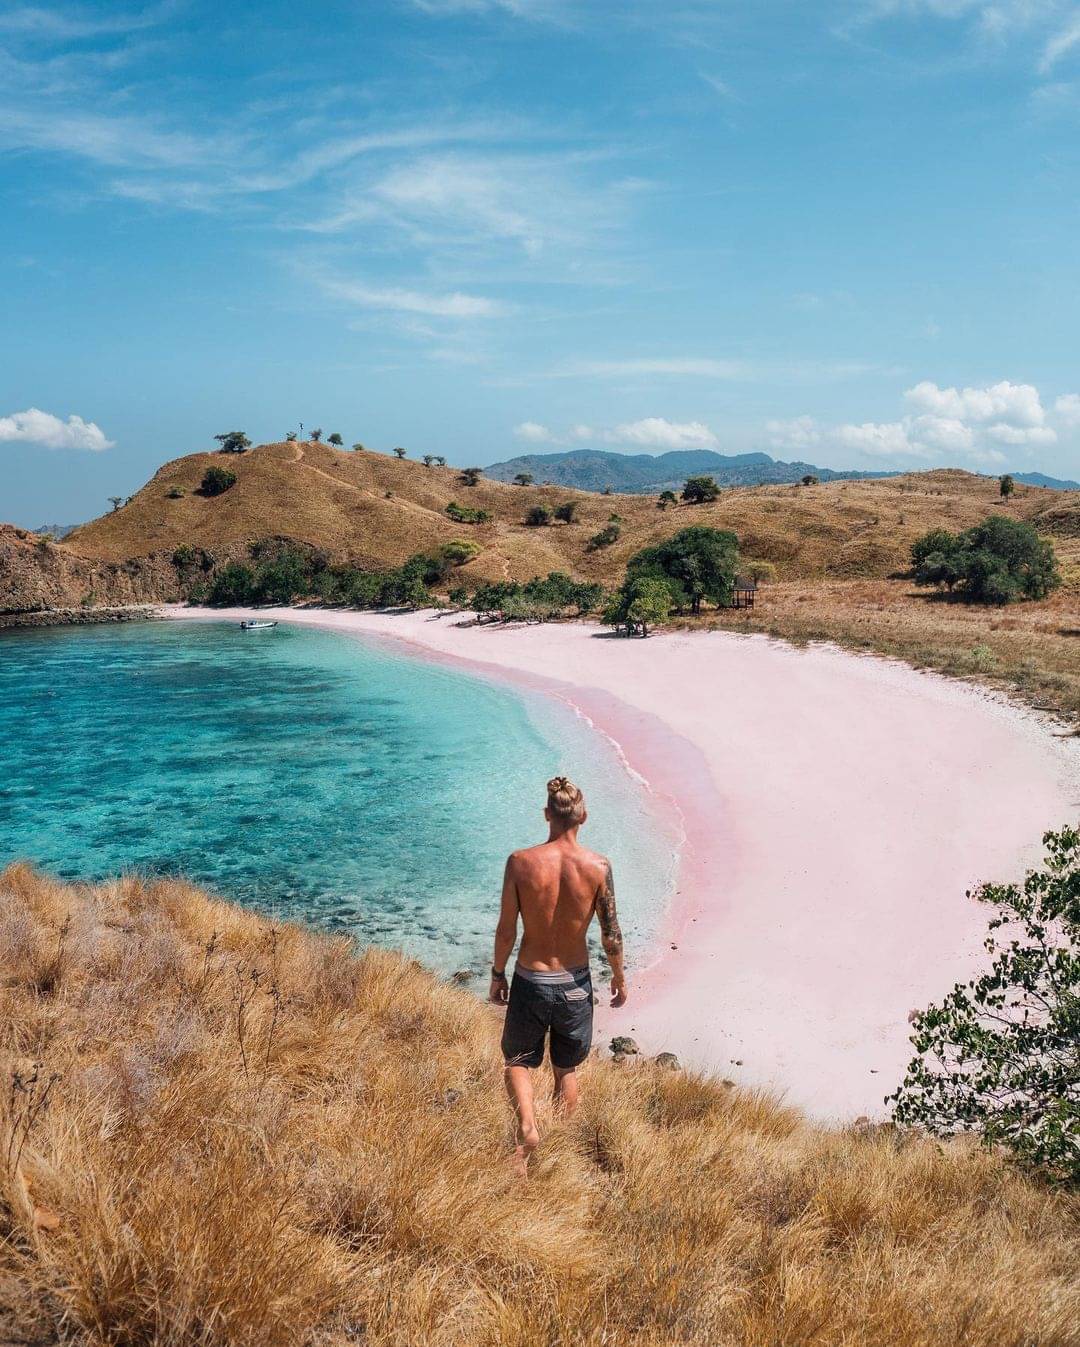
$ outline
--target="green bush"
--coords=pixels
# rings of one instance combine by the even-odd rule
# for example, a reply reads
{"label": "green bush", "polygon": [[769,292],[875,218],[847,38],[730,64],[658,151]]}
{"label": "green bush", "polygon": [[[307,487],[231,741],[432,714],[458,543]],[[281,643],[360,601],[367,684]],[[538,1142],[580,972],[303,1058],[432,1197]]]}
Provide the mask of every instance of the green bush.
{"label": "green bush", "polygon": [[211,497],[218,496],[232,487],[237,481],[236,475],[228,470],[214,465],[207,469],[202,479],[200,490],[204,496]]}
{"label": "green bush", "polygon": [[896,1120],[943,1135],[966,1131],[978,1131],[988,1146],[1004,1146],[1020,1160],[1062,1183],[1080,1186],[1080,831],[1070,827],[1043,837],[1046,854],[1043,870],[1029,872],[1023,885],[986,883],[973,896],[994,908],[985,947],[994,959],[990,969],[969,984],[958,984],[942,1003],[916,1014],[912,1041],[917,1053],[900,1088],[890,1097]]}
{"label": "green bush", "polygon": [[942,586],[961,595],[969,601],[1004,604],[1012,601],[1044,598],[1061,583],[1051,542],[1041,539],[1031,524],[994,514],[972,528],[958,534],[941,529],[932,530],[917,540],[910,549],[915,583],[925,586]]}
{"label": "green bush", "polygon": [[457,523],[471,523],[478,524],[486,522],[490,519],[490,515],[487,511],[475,509],[467,506],[463,506],[452,500],[445,508],[447,515]]}
{"label": "green bush", "polygon": [[176,487],[174,487],[166,492],[166,497],[173,500],[182,498],[185,494],[183,490]]}
{"label": "green bush", "polygon": [[552,518],[552,510],[544,505],[537,505],[530,508],[527,512],[524,521],[527,526],[538,527],[550,525]]}
{"label": "green bush", "polygon": [[682,499],[690,503],[706,503],[714,500],[719,496],[720,488],[712,476],[703,475],[690,478],[686,482],[682,492]]}
{"label": "green bush", "polygon": [[602,620],[605,624],[624,627],[628,636],[639,630],[643,637],[647,636],[649,627],[664,621],[670,614],[676,603],[676,593],[669,580],[659,575],[648,573],[628,576],[622,587],[610,597],[602,615]]}
{"label": "green bush", "polygon": [[327,437],[327,443],[336,447],[342,447],[344,442],[340,433],[334,432]]}
{"label": "green bush", "polygon": [[207,602],[215,606],[238,605],[246,605],[254,602],[256,595],[256,577],[252,568],[242,563],[229,562],[212,577],[207,594]]}
{"label": "green bush", "polygon": [[250,447],[251,442],[244,432],[238,431],[233,431],[213,436],[221,444],[221,452],[230,453],[240,453]]}
{"label": "green bush", "polygon": [[616,542],[621,535],[621,526],[617,523],[609,523],[597,533],[590,538],[587,545],[589,551],[599,550]]}
{"label": "green bush", "polygon": [[451,566],[458,567],[466,564],[482,552],[482,547],[472,540],[460,540],[456,539],[443,544],[439,549],[439,553]]}
{"label": "green bush", "polygon": [[554,509],[554,518],[558,520],[569,524],[574,522],[578,511],[578,502],[574,501],[569,501],[561,504]]}
{"label": "green bush", "polygon": [[551,572],[545,577],[535,577],[524,584],[512,581],[491,582],[478,587],[472,597],[470,606],[480,613],[497,612],[507,619],[544,620],[575,614],[584,615],[597,609],[603,597],[603,587],[595,583],[579,582],[563,572]]}
{"label": "green bush", "polygon": [[194,547],[184,544],[177,547],[172,554],[173,564],[179,569],[189,568],[196,563],[198,555]]}
{"label": "green bush", "polygon": [[657,509],[665,510],[670,506],[677,504],[677,499],[675,493],[669,489],[660,492],[657,502]]}

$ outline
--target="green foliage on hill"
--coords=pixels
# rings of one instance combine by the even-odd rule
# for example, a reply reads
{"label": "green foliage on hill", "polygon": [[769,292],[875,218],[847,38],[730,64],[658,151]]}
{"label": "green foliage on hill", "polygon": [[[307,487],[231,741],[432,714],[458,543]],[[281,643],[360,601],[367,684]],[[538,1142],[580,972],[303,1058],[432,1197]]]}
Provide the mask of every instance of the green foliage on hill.
{"label": "green foliage on hill", "polygon": [[1022,885],[985,883],[973,895],[995,909],[985,947],[994,958],[990,969],[970,984],[959,985],[939,1004],[916,1015],[912,1041],[917,1053],[899,1090],[892,1096],[897,1120],[942,1135],[977,1130],[989,1146],[1004,1146],[1023,1161],[1059,1182],[1080,1186],[1080,831],[1070,827],[1044,835],[1046,857],[1043,870],[1030,872]]}
{"label": "green foliage on hill", "polygon": [[701,475],[689,478],[686,483],[681,494],[683,500],[693,504],[710,502],[716,499],[720,492],[720,488],[712,476]]}
{"label": "green foliage on hill", "polygon": [[627,568],[627,581],[650,577],[663,579],[671,590],[674,606],[698,613],[705,599],[723,607],[731,601],[738,562],[738,540],[734,533],[705,526],[692,526],[680,531],[656,546],[643,549],[630,558]]}
{"label": "green foliage on hill", "polygon": [[663,622],[670,614],[677,601],[674,587],[668,579],[651,573],[643,573],[629,578],[617,591],[609,597],[601,619],[605,624],[624,628],[628,637],[639,631],[642,637],[648,636],[649,627]]}
{"label": "green foliage on hill", "polygon": [[596,610],[603,598],[603,588],[599,584],[575,581],[565,573],[554,571],[543,577],[536,577],[523,584],[512,581],[500,581],[479,586],[470,598],[459,590],[451,591],[451,600],[461,606],[468,606],[480,613],[497,613],[506,620],[543,621],[573,615],[585,615]]}
{"label": "green foliage on hill", "polygon": [[446,514],[456,522],[479,524],[487,522],[490,518],[490,513],[484,510],[461,505],[455,501],[450,501],[445,508]]}
{"label": "green foliage on hill", "polygon": [[968,530],[956,534],[944,529],[931,530],[912,545],[911,556],[915,582],[920,585],[942,587],[971,601],[1002,604],[1019,600],[1044,598],[1061,583],[1052,543],[1041,538],[1029,523],[994,514]]}
{"label": "green foliage on hill", "polygon": [[237,480],[236,474],[227,469],[214,465],[207,469],[202,479],[200,487],[201,492],[204,496],[211,497],[217,496],[225,492],[235,484]]}
{"label": "green foliage on hill", "polygon": [[358,608],[421,607],[437,603],[432,587],[441,585],[455,562],[446,552],[455,546],[449,543],[438,555],[416,554],[397,569],[371,571],[347,565],[329,565],[324,558],[290,547],[268,550],[256,545],[252,548],[252,564],[233,561],[220,568],[210,580],[205,600],[213,606],[240,606],[254,604],[287,605],[301,599],[313,598],[328,604]]}

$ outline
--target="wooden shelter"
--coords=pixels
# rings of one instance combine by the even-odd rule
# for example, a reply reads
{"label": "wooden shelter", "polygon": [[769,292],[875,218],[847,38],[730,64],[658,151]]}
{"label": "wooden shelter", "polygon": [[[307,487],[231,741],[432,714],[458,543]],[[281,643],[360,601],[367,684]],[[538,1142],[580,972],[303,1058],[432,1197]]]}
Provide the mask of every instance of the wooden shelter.
{"label": "wooden shelter", "polygon": [[757,585],[756,581],[753,577],[742,575],[737,575],[734,580],[732,598],[729,607],[738,608],[753,608],[754,604]]}

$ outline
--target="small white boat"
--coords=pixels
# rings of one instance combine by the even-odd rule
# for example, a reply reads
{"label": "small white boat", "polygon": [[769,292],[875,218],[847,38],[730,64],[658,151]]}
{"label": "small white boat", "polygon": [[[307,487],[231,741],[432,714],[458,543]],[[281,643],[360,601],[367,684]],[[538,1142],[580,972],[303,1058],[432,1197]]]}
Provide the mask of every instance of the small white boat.
{"label": "small white boat", "polygon": [[278,625],[277,621],[253,619],[254,620],[242,620],[240,624],[241,630],[262,630],[276,627]]}

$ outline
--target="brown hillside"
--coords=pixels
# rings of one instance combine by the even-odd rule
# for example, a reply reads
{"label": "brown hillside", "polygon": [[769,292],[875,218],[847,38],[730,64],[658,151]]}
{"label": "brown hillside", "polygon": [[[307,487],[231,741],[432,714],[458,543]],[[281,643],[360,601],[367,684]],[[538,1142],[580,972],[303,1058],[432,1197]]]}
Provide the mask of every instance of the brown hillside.
{"label": "brown hillside", "polygon": [[[459,470],[307,442],[266,444],[241,455],[195,454],[166,463],[126,506],[72,532],[63,546],[85,556],[118,562],[191,544],[223,552],[265,537],[289,537],[366,566],[398,565],[413,553],[464,535],[482,544],[484,551],[466,570],[475,578],[526,578],[558,568],[589,578],[614,583],[632,552],[691,523],[734,529],[746,557],[774,562],[781,578],[881,578],[905,565],[911,541],[931,527],[967,528],[994,509],[1032,520],[1054,534],[1061,552],[1080,556],[1080,495],[1020,486],[1010,502],[999,502],[996,481],[957,471],[937,471],[881,481],[828,483],[810,487],[779,485],[724,490],[717,503],[658,511],[654,497],[587,493],[560,487],[519,487],[482,480],[475,488],[462,485]],[[555,506],[572,498],[579,503],[580,522],[535,528],[524,525],[525,510],[536,504]],[[217,498],[198,495],[200,479],[212,462],[230,468],[239,477],[235,486]],[[490,512],[493,521],[480,527],[454,523],[444,512],[451,500]],[[615,545],[590,553],[586,544],[614,512],[622,517],[622,536]],[[167,497],[174,488],[186,493],[178,500]]]}

